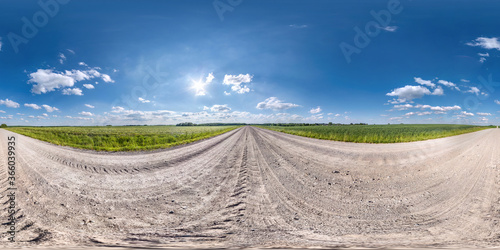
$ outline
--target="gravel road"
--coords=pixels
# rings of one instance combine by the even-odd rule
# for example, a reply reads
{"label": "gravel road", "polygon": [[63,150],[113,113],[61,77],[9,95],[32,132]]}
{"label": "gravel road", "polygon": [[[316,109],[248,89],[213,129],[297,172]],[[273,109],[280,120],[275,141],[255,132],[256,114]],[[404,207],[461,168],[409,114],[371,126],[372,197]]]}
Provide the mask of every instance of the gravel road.
{"label": "gravel road", "polygon": [[317,140],[246,126],[213,138],[167,150],[133,153],[101,153],[57,146],[0,129],[0,221],[3,225],[8,220],[7,171],[7,136],[16,135],[16,192],[17,224],[16,243],[8,243],[7,226],[1,226],[0,246],[144,246],[209,247],[380,247],[490,247],[500,245],[500,129],[492,129],[451,137],[420,142],[389,144],[360,144]]}

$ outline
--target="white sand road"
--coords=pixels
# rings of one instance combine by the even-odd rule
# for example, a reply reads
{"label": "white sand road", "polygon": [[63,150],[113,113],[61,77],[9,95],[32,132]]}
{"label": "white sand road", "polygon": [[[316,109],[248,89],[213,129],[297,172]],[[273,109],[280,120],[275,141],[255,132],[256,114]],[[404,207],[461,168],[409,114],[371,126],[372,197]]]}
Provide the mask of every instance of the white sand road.
{"label": "white sand road", "polygon": [[7,223],[7,136],[16,135],[16,178],[17,224],[16,243],[7,242],[6,226],[2,225],[0,247],[59,246],[136,246],[215,247],[379,247],[489,247],[500,246],[500,129],[490,129],[463,135],[421,142],[390,144],[360,144],[315,140],[247,126],[212,138],[176,148],[151,152],[119,153],[102,153],[57,146],[0,129],[1,223]]}

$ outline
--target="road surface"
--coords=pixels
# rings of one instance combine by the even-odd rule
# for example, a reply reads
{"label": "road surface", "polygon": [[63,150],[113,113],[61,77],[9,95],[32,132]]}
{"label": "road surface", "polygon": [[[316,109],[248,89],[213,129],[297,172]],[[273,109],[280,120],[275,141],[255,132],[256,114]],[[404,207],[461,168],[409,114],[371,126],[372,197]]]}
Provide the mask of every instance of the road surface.
{"label": "road surface", "polygon": [[247,126],[206,140],[171,149],[150,152],[120,153],[103,153],[57,146],[0,129],[1,223],[7,223],[7,136],[16,136],[16,192],[17,224],[16,243],[8,243],[7,226],[2,226],[0,246],[171,246],[188,247],[307,247],[360,246],[425,247],[429,246],[480,247],[500,245],[500,129],[491,129],[452,137],[420,142],[389,144],[360,144],[310,139]]}

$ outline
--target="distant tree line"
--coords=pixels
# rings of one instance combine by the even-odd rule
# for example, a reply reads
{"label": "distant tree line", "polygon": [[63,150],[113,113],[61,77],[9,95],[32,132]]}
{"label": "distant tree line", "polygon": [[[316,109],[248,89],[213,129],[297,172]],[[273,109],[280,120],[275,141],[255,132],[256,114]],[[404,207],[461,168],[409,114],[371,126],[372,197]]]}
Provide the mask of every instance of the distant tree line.
{"label": "distant tree line", "polygon": [[178,126],[241,126],[248,125],[245,123],[207,123],[197,124],[190,122],[185,122],[183,123],[179,123],[175,125]]}
{"label": "distant tree line", "polygon": [[281,126],[285,127],[290,126],[341,126],[360,125],[369,125],[366,123],[352,123],[348,124],[334,123],[330,122],[328,123],[271,123],[259,124],[257,125],[270,126]]}

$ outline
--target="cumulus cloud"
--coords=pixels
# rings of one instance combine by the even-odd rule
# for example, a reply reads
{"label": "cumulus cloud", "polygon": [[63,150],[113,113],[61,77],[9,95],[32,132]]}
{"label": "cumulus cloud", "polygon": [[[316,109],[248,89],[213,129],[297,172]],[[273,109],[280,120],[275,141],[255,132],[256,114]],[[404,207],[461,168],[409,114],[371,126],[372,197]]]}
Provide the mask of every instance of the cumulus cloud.
{"label": "cumulus cloud", "polygon": [[68,89],[63,89],[62,94],[65,95],[75,95],[82,96],[83,94],[82,95],[82,90],[78,88],[66,88]]}
{"label": "cumulus cloud", "polygon": [[477,46],[481,47],[485,49],[495,49],[500,50],[500,41],[496,38],[478,37],[480,38],[476,38],[474,41],[467,43],[467,45],[472,46]]}
{"label": "cumulus cloud", "polygon": [[32,93],[36,94],[40,94],[50,92],[59,89],[69,88],[73,87],[76,82],[96,78],[102,78],[106,82],[115,82],[107,75],[101,73],[95,69],[85,70],[87,71],[75,70],[67,70],[63,73],[64,72],[57,72],[50,69],[38,69],[37,71],[30,74],[30,78],[28,82],[34,84],[31,90]]}
{"label": "cumulus cloud", "polygon": [[439,86],[432,92],[432,95],[443,95],[444,93],[443,89]]}
{"label": "cumulus cloud", "polygon": [[90,112],[83,111],[79,113],[79,115],[86,116],[94,116],[94,114]]}
{"label": "cumulus cloud", "polygon": [[238,75],[225,75],[223,83],[225,85],[231,85],[231,89],[235,92],[239,94],[243,94],[249,92],[250,90],[246,85],[242,85],[242,83],[250,83],[252,80],[253,76],[252,76],[248,74],[242,75],[244,74],[240,74]]}
{"label": "cumulus cloud", "polygon": [[224,91],[224,94],[227,96],[231,95],[231,93],[226,91]]}
{"label": "cumulus cloud", "polygon": [[0,100],[0,105],[5,105],[6,107],[13,108],[19,108],[20,106],[20,104],[11,100],[7,99],[3,100]]}
{"label": "cumulus cloud", "polygon": [[256,108],[259,109],[265,109],[280,110],[284,110],[296,107],[299,107],[299,105],[291,103],[284,103],[276,97],[269,97],[264,101],[257,104]]}
{"label": "cumulus cloud", "polygon": [[319,106],[316,108],[314,108],[309,111],[309,113],[314,114],[320,113],[322,110]]}
{"label": "cumulus cloud", "polygon": [[81,66],[89,66],[84,62],[79,62],[78,64]]}
{"label": "cumulus cloud", "polygon": [[480,91],[479,88],[475,87],[469,87],[471,88],[467,91],[465,92],[472,93],[478,95],[479,95]]}
{"label": "cumulus cloud", "polygon": [[389,93],[385,94],[388,96],[394,96],[398,97],[398,101],[403,102],[408,101],[412,101],[413,99],[417,99],[422,97],[425,95],[429,95],[432,93],[426,88],[427,87],[406,85],[405,87],[398,88]]}
{"label": "cumulus cloud", "polygon": [[138,100],[142,103],[150,103],[150,100],[147,100],[143,98],[139,97]]}
{"label": "cumulus cloud", "polygon": [[30,74],[30,78],[29,83],[35,83],[30,91],[35,94],[40,94],[50,92],[55,90],[59,88],[69,87],[73,87],[74,83],[75,83],[75,79],[69,76],[54,72],[50,69],[45,70],[39,69],[35,72]]}
{"label": "cumulus cloud", "polygon": [[418,77],[414,77],[415,81],[416,82],[421,85],[423,85],[434,88],[436,85],[429,80],[423,80],[423,79]]}
{"label": "cumulus cloud", "polygon": [[94,89],[95,87],[91,84],[83,84],[84,87],[88,89]]}
{"label": "cumulus cloud", "polygon": [[46,111],[50,113],[51,112],[55,111],[59,111],[59,109],[55,107],[52,107],[48,105],[45,104],[41,106],[46,110]]}
{"label": "cumulus cloud", "polygon": [[394,108],[398,110],[406,110],[410,108],[413,108],[413,105],[409,104],[405,104],[403,105],[395,105]]}
{"label": "cumulus cloud", "polygon": [[463,111],[460,113],[464,116],[474,116],[474,114],[473,113],[469,113],[465,111]]}
{"label": "cumulus cloud", "polygon": [[225,104],[223,105],[214,105],[209,109],[213,112],[228,112],[232,109],[228,107],[229,106]]}
{"label": "cumulus cloud", "polygon": [[85,104],[86,107],[94,109],[92,108],[95,108],[95,106],[89,104]]}
{"label": "cumulus cloud", "polygon": [[41,107],[36,104],[31,104],[25,103],[24,105],[25,107],[29,107],[34,109],[37,110],[41,109]]}

